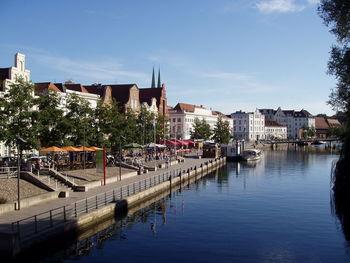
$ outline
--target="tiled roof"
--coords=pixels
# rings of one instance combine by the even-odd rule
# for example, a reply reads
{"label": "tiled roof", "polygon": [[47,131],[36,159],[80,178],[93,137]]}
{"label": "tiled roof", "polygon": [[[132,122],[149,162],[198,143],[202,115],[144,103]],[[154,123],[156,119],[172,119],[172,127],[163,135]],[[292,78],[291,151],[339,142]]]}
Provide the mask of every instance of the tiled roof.
{"label": "tiled roof", "polygon": [[315,128],[318,129],[328,129],[329,127],[329,125],[324,117],[315,117]]}
{"label": "tiled roof", "polygon": [[104,96],[105,87],[99,84],[94,84],[92,85],[84,85],[85,88],[89,93],[96,94],[102,97]]}
{"label": "tiled roof", "polygon": [[202,105],[200,106],[189,104],[182,103],[178,103],[174,108],[174,110],[184,111],[193,112],[194,112],[194,109],[197,108],[205,109]]}
{"label": "tiled roof", "polygon": [[341,126],[341,123],[336,119],[327,119],[327,121],[330,127],[334,127]]}
{"label": "tiled roof", "polygon": [[265,126],[270,127],[282,127],[285,125],[282,125],[275,121],[269,120],[265,120]]}
{"label": "tiled roof", "polygon": [[121,104],[122,108],[129,100],[130,94],[130,89],[134,86],[136,86],[138,88],[136,84],[117,84],[113,85],[103,85],[105,86],[109,86],[111,89],[111,94],[114,99]]}
{"label": "tiled roof", "polygon": [[42,92],[46,90],[50,90],[58,92],[62,92],[61,91],[56,85],[51,82],[46,82],[42,83],[34,83],[35,87],[35,92]]}
{"label": "tiled roof", "polygon": [[157,107],[159,107],[160,102],[162,95],[162,88],[141,88],[143,89],[139,89],[139,93],[140,101],[141,103],[145,102],[149,105],[153,104],[152,103],[152,98],[156,98],[157,102]]}
{"label": "tiled roof", "polygon": [[85,93],[89,93],[85,88],[83,85],[79,84],[64,84],[64,85],[66,88],[67,89],[79,92]]}

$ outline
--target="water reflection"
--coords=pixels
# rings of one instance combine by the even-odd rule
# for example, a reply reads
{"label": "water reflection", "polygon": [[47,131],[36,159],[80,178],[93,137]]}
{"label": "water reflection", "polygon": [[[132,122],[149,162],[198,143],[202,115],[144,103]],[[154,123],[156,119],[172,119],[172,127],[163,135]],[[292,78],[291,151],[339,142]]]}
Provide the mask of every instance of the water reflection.
{"label": "water reflection", "polygon": [[347,242],[347,245],[350,249],[350,197],[350,193],[348,193],[333,191],[332,193],[331,202],[331,206],[333,214],[337,217],[341,226],[342,231]]}
{"label": "water reflection", "polygon": [[[325,153],[317,153],[298,148],[288,151],[279,149],[272,151],[265,151],[262,160],[255,162],[231,163],[197,182],[185,183],[178,189],[173,190],[130,210],[127,216],[119,220],[115,219],[91,234],[80,236],[78,240],[61,254],[61,261],[113,262],[117,259],[121,262],[215,262],[346,262],[350,256],[344,256],[343,239],[341,232],[337,231],[329,207],[329,164],[338,157]],[[346,240],[350,240],[349,210],[344,210],[348,201],[340,203],[335,197],[332,206],[335,215],[339,218]]]}

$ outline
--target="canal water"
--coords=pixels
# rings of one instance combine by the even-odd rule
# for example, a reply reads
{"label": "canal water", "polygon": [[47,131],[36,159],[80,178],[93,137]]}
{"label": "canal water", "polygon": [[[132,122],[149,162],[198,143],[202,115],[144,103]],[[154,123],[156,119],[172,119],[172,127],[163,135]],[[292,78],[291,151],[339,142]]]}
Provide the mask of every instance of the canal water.
{"label": "canal water", "polygon": [[350,262],[350,249],[342,231],[342,227],[334,213],[330,188],[330,176],[332,164],[339,156],[321,150],[311,151],[299,149],[264,151],[264,157],[257,162],[243,163],[231,163],[199,181],[165,196],[153,203],[121,219],[106,225],[101,231],[87,235],[78,241],[70,243],[66,248],[52,254],[41,262],[254,262]]}

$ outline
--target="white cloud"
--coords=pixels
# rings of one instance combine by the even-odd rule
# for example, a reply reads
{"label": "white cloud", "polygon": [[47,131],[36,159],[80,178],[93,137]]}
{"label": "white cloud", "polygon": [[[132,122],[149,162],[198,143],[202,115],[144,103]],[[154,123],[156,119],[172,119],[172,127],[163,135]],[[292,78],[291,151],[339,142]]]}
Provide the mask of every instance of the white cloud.
{"label": "white cloud", "polygon": [[301,11],[306,7],[303,5],[299,5],[295,3],[295,0],[263,0],[265,1],[261,1],[256,4],[256,8],[261,12],[266,14],[271,13],[277,12],[280,13],[284,13],[297,12]]}
{"label": "white cloud", "polygon": [[320,1],[321,0],[307,0],[309,4],[318,4]]}
{"label": "white cloud", "polygon": [[82,60],[77,60],[67,57],[57,56],[49,54],[45,52],[46,53],[40,53],[32,54],[32,57],[36,60],[41,64],[59,71],[64,72],[67,76],[74,76],[74,79],[81,79],[85,81],[99,82],[103,83],[107,81],[130,82],[140,81],[143,82],[148,81],[149,76],[142,72],[130,71],[125,70],[122,65],[110,59],[101,59],[92,61]]}

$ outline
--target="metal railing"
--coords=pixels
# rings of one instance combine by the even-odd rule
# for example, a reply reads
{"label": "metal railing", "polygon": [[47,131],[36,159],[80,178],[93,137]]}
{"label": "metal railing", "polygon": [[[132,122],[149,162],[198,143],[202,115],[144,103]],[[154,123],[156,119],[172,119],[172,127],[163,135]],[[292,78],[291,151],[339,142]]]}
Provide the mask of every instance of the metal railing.
{"label": "metal railing", "polygon": [[4,178],[8,179],[13,177],[17,177],[18,173],[17,175],[17,167],[0,167],[0,178]]}
{"label": "metal railing", "polygon": [[[32,238],[38,234],[42,234],[51,229],[59,227],[68,221],[77,218],[79,215],[91,212],[116,201],[138,193],[172,179],[178,176],[182,176],[183,174],[197,169],[197,166],[185,170],[182,168],[175,169],[146,179],[123,186],[83,199],[71,204],[57,208],[32,216],[13,222],[12,223],[12,231],[17,233],[19,240],[23,242]],[[212,161],[208,161],[203,164],[207,165],[214,162]],[[207,168],[204,172],[208,172]]]}

